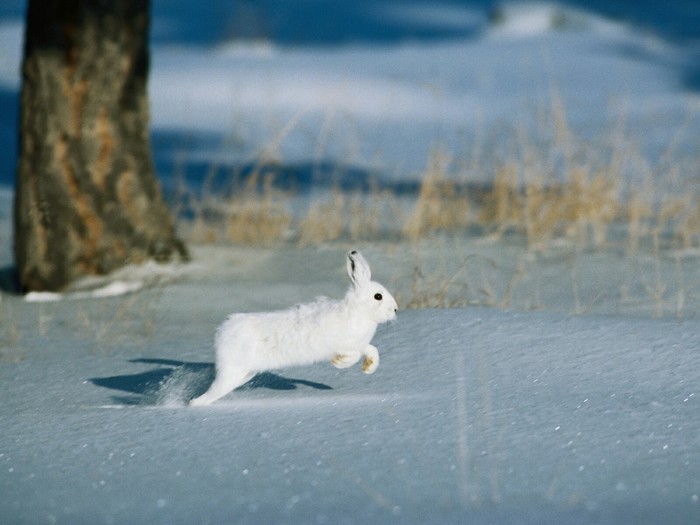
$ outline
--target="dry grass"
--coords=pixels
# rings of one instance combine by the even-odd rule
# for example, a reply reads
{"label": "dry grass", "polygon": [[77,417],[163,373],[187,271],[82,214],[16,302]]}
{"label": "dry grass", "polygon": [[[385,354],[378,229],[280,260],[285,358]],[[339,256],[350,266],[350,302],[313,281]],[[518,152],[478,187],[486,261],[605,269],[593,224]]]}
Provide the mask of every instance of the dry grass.
{"label": "dry grass", "polygon": [[[198,199],[190,196],[187,206],[192,217],[185,221],[185,237],[191,242],[267,245],[290,242],[302,247],[340,241],[406,241],[414,247],[437,236],[449,236],[463,243],[481,232],[489,239],[522,239],[528,254],[543,254],[568,248],[574,255],[590,250],[614,250],[630,256],[643,251],[658,259],[668,250],[700,250],[700,194],[682,182],[683,169],[697,169],[697,163],[683,168],[670,162],[675,156],[670,152],[655,164],[646,159],[624,134],[623,121],[598,146],[580,139],[568,126],[565,110],[558,96],[553,92],[551,108],[532,131],[515,130],[508,139],[499,135],[498,156],[483,156],[483,136],[469,158],[455,158],[443,148],[432,149],[416,193],[408,196],[375,186],[362,192],[337,189],[300,196],[275,187],[275,154],[279,140],[261,154],[258,168],[226,198],[205,190]],[[486,270],[475,278],[473,261],[463,260],[458,264],[430,266],[416,259],[412,273],[403,277],[411,282],[411,291],[404,300],[409,307],[445,307],[479,303],[510,307],[514,289],[525,275],[523,264],[506,277],[508,284],[504,290],[484,277]],[[648,300],[658,305],[669,303],[667,286],[657,276],[644,287]],[[576,283],[572,283],[577,311],[583,308]],[[686,302],[680,290],[675,297],[676,308]],[[491,182],[475,188],[474,175]],[[296,122],[291,123],[279,136],[285,137]],[[644,183],[631,182],[630,173]]]}
{"label": "dry grass", "polygon": [[403,213],[397,199],[390,191],[375,189],[365,192],[360,191],[348,192],[335,188],[330,191],[326,197],[312,202],[299,220],[294,237],[299,248],[343,239],[354,241],[380,240],[384,234],[390,235],[403,224]]}
{"label": "dry grass", "polygon": [[319,202],[315,202],[311,204],[306,215],[300,222],[297,233],[299,246],[306,246],[339,239],[345,230],[346,219],[344,211],[346,206],[346,197],[342,191],[338,190],[333,190],[327,200]]}
{"label": "dry grass", "polygon": [[401,308],[448,308],[472,306],[485,306],[498,307],[506,309],[510,307],[513,294],[525,272],[525,265],[519,262],[511,269],[504,267],[488,256],[467,249],[463,240],[439,235],[431,239],[422,239],[409,245],[410,254],[401,254],[398,258],[402,260],[411,260],[412,264],[401,272],[395,273],[390,285]]}
{"label": "dry grass", "polygon": [[159,302],[163,290],[159,287],[150,287],[135,293],[107,298],[79,298],[68,295],[60,301],[38,302],[27,301],[21,296],[0,296],[0,363],[23,361],[28,355],[28,349],[43,341],[38,347],[51,351],[53,339],[58,340],[69,334],[69,339],[85,344],[91,354],[107,354],[118,348],[128,346],[141,349],[150,344],[157,328],[161,323]]}
{"label": "dry grass", "polygon": [[307,208],[292,212],[294,193],[275,188],[274,170],[254,172],[226,198],[203,191],[198,199],[189,192],[187,206],[192,216],[184,225],[185,238],[194,243],[229,242],[246,245],[271,245],[292,240],[301,247],[344,239],[357,241],[378,239],[383,236],[398,237],[414,242],[438,233],[464,234],[474,228],[498,238],[507,233],[515,233],[525,238],[529,251],[544,252],[563,239],[579,248],[604,248],[612,229],[626,232],[628,251],[635,252],[643,244],[651,245],[654,236],[663,237],[665,245],[688,250],[700,247],[700,196],[690,193],[663,191],[664,177],[642,188],[632,187],[617,170],[615,158],[608,163],[570,162],[554,173],[544,160],[532,161],[536,156],[530,151],[525,159],[513,159],[493,165],[492,184],[470,195],[466,190],[466,174],[454,169],[451,158],[442,149],[432,152],[417,193],[412,199],[395,195],[387,189],[350,192],[334,189],[308,202]]}
{"label": "dry grass", "polygon": [[201,244],[228,242],[245,245],[259,245],[268,246],[285,240],[288,236],[292,218],[289,204],[290,194],[274,187],[274,171],[268,171],[258,168],[242,183],[234,183],[230,197],[215,194],[210,190],[207,181],[199,194],[187,188],[181,189],[176,208],[181,216],[186,210],[192,217],[179,223],[185,238],[191,242]]}
{"label": "dry grass", "polygon": [[427,168],[422,178],[419,192],[411,214],[407,217],[403,229],[404,236],[413,241],[426,235],[440,231],[452,231],[467,228],[471,223],[469,201],[465,192],[461,191],[455,181],[449,178],[448,170],[452,159],[444,150],[436,150],[431,152]]}
{"label": "dry grass", "polygon": [[520,181],[517,166],[512,163],[497,169],[492,189],[486,193],[478,215],[481,224],[494,231],[498,237],[507,231],[514,231],[525,236],[531,250],[544,251],[554,239],[566,238],[584,246],[590,242],[600,248],[606,240],[609,226],[618,218],[622,205],[619,196],[619,182],[608,176],[604,170],[593,171],[588,166],[576,166],[567,175],[568,179],[560,183],[552,183],[542,176],[529,176],[524,188]]}
{"label": "dry grass", "polygon": [[21,360],[23,357],[19,349],[20,336],[20,332],[17,319],[13,308],[7,301],[3,301],[3,296],[0,292],[0,362],[12,362]]}
{"label": "dry grass", "polygon": [[250,177],[242,191],[234,193],[233,197],[226,202],[224,208],[225,236],[226,240],[240,244],[258,244],[269,245],[284,239],[291,223],[291,214],[289,210],[285,193],[274,188],[273,183],[273,175],[269,175],[264,178],[261,191],[257,190],[260,175],[257,173]]}
{"label": "dry grass", "polygon": [[466,276],[468,269],[466,261],[462,261],[454,269],[445,265],[446,259],[442,258],[437,267],[432,267],[421,260],[420,254],[416,252],[412,271],[410,277],[410,293],[405,297],[398,293],[397,300],[402,307],[411,309],[420,308],[444,308],[463,307],[469,305],[469,287]]}
{"label": "dry grass", "polygon": [[628,251],[634,253],[638,250],[642,241],[650,232],[650,225],[654,220],[654,208],[651,201],[652,197],[648,194],[646,195],[638,191],[633,191],[627,202],[622,219],[627,225]]}
{"label": "dry grass", "polygon": [[496,168],[491,191],[488,191],[483,199],[478,215],[478,220],[483,224],[495,226],[497,236],[502,236],[507,230],[517,229],[522,222],[523,215],[522,204],[518,174],[518,167],[514,162]]}
{"label": "dry grass", "polygon": [[74,328],[81,336],[99,343],[93,347],[95,353],[107,354],[117,345],[127,342],[138,342],[145,345],[153,337],[155,329],[159,321],[157,310],[157,305],[161,293],[159,289],[152,289],[142,292],[109,299],[88,301],[78,303],[73,311],[74,317],[67,319],[66,323]]}

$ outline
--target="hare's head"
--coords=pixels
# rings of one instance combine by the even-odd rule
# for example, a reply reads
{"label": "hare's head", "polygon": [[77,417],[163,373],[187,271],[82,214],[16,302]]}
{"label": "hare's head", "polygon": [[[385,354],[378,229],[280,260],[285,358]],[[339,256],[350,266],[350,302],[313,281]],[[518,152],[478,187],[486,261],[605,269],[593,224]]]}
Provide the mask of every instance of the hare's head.
{"label": "hare's head", "polygon": [[365,315],[374,322],[381,323],[392,320],[396,317],[398,306],[393,296],[380,284],[371,280],[371,271],[369,265],[362,255],[356,251],[350,251],[347,256],[347,270],[353,284],[349,294],[359,313]]}

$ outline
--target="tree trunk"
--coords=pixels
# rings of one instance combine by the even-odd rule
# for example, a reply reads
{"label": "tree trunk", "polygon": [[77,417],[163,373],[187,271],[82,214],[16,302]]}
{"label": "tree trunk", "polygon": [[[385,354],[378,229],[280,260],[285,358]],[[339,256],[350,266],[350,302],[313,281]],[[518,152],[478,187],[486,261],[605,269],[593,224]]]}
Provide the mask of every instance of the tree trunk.
{"label": "tree trunk", "polygon": [[22,290],[61,290],[78,277],[107,273],[124,265],[152,259],[166,261],[176,256],[187,258],[185,247],[176,237],[173,224],[156,179],[150,146],[147,97],[149,10],[149,0],[30,0],[28,7],[21,92],[20,144],[15,203],[15,257]]}

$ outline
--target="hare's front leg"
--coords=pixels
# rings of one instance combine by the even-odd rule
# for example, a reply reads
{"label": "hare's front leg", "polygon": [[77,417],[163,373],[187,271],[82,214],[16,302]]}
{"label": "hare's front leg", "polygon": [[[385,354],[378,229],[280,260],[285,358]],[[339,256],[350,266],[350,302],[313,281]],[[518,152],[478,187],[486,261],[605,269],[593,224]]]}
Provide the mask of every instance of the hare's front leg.
{"label": "hare's front leg", "polygon": [[341,369],[350,367],[357,363],[360,359],[362,354],[359,352],[352,352],[348,353],[342,354],[337,354],[331,362],[331,364],[337,368]]}
{"label": "hare's front leg", "polygon": [[363,353],[365,357],[361,366],[361,371],[367,374],[371,374],[375,372],[379,364],[379,356],[378,349],[372,345],[368,345]]}

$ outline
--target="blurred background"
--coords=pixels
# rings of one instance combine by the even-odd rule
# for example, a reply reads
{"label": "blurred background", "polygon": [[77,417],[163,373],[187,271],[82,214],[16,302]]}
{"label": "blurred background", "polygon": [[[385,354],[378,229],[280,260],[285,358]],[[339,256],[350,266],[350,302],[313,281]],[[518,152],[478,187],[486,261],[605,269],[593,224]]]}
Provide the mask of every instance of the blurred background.
{"label": "blurred background", "polygon": [[[473,161],[475,139],[481,149],[495,148],[488,138],[514,128],[542,125],[540,114],[560,103],[571,129],[588,141],[604,143],[623,117],[624,132],[652,157],[663,154],[672,142],[679,153],[697,149],[697,92],[700,85],[700,8],[693,1],[655,2],[534,2],[456,1],[435,2],[359,1],[213,1],[204,6],[190,0],[157,0],[153,2],[151,91],[153,143],[160,176],[167,181],[177,166],[196,182],[211,170],[212,163],[242,166],[273,154],[284,164],[302,166],[330,164],[352,167],[386,179],[420,179],[432,148],[443,148],[460,161]],[[16,150],[17,103],[25,1],[5,0],[0,8],[0,184],[13,185]],[[471,179],[492,179],[487,169],[467,175]]]}
{"label": "blurred background", "polygon": [[[538,2],[461,1],[227,1],[157,0],[152,3],[150,92],[152,145],[158,176],[187,243],[276,244],[318,245],[330,241],[425,241],[437,233],[464,238],[515,239],[529,255],[563,247],[570,251],[609,250],[628,255],[645,248],[658,261],[660,250],[686,257],[700,250],[700,7],[694,1]],[[16,164],[18,99],[25,1],[5,0],[0,10],[0,185],[4,190],[2,217],[7,220]],[[519,264],[506,263],[506,275],[517,276]]]}

